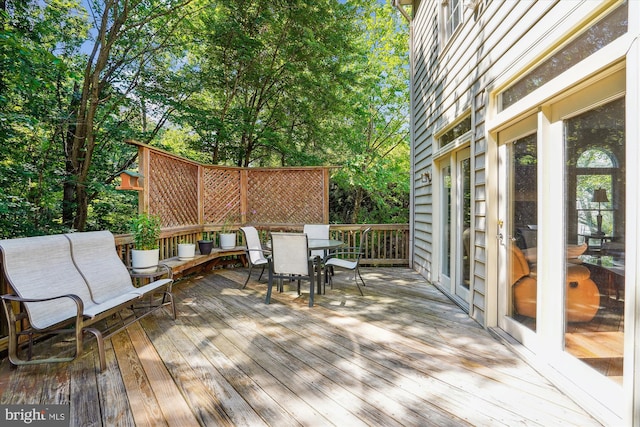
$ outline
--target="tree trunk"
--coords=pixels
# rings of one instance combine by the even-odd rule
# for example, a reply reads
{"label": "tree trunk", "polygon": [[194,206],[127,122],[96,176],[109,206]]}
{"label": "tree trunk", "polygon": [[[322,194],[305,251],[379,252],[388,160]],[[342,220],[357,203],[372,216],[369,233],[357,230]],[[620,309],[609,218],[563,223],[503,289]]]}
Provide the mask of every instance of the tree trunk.
{"label": "tree trunk", "polygon": [[359,212],[361,208],[362,203],[364,196],[364,192],[362,187],[358,186],[356,189],[354,196],[354,202],[352,214],[351,219],[351,223],[354,224],[358,223]]}

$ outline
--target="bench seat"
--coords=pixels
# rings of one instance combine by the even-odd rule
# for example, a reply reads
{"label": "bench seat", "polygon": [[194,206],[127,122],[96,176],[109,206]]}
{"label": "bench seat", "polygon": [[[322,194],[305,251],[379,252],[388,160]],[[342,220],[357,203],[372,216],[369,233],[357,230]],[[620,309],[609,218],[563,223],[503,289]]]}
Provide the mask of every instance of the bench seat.
{"label": "bench seat", "polygon": [[215,267],[220,266],[224,266],[240,262],[244,265],[247,265],[246,256],[246,248],[242,246],[238,246],[230,249],[213,248],[210,254],[204,255],[198,253],[191,259],[181,260],[177,257],[168,258],[160,261],[161,263],[171,269],[174,278],[179,277],[195,270],[200,269],[205,271],[209,271]]}
{"label": "bench seat", "polygon": [[[93,334],[98,342],[100,369],[104,370],[106,366],[103,341],[132,323],[158,309],[168,307],[174,319],[176,314],[171,288],[173,281],[170,269],[163,269],[168,278],[163,278],[141,287],[135,287],[126,267],[116,253],[114,236],[108,231],[99,231],[1,240],[0,245],[4,277],[14,294],[2,295],[2,303],[9,327],[9,359],[13,365],[38,363],[70,361],[82,354],[83,336],[87,332]],[[21,359],[18,355],[18,336],[28,336],[30,343],[35,334],[48,334],[63,333],[74,334],[76,339],[75,353],[70,357],[55,357],[36,359]],[[126,308],[133,308],[133,315],[124,318],[120,324],[101,331],[92,326],[101,320]],[[23,318],[28,320],[29,328],[21,330]],[[150,303],[141,305],[142,299],[148,296]],[[154,304],[153,296],[157,296]]]}

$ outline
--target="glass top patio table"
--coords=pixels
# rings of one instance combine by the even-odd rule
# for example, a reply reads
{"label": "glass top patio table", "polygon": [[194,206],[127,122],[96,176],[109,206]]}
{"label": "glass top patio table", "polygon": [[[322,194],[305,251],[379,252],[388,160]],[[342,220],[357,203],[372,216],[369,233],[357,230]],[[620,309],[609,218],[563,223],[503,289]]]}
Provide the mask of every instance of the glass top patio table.
{"label": "glass top patio table", "polygon": [[329,250],[338,248],[344,245],[344,242],[340,240],[330,239],[318,239],[314,238],[312,239],[308,239],[308,246],[309,250]]}

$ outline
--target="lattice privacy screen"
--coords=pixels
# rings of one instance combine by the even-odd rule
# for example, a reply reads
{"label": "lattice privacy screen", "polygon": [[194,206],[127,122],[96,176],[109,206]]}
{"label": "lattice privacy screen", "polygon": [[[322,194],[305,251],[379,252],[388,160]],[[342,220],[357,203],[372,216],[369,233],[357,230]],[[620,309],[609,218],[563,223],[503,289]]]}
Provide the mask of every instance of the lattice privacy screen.
{"label": "lattice privacy screen", "polygon": [[228,218],[235,224],[253,223],[260,224],[285,224],[328,223],[328,167],[275,168],[271,169],[231,168],[204,165],[179,157],[140,143],[128,141],[139,147],[140,172],[143,176],[143,193],[140,198],[142,210],[160,215],[163,227],[174,227],[198,224],[221,224]]}

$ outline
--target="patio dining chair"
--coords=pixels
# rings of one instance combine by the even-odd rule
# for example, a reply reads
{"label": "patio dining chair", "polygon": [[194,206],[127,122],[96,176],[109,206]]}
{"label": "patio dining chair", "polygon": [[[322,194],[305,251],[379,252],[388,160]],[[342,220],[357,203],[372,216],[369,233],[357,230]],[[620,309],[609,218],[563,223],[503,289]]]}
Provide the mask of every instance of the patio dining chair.
{"label": "patio dining chair", "polygon": [[331,289],[333,286],[331,271],[335,268],[339,268],[354,271],[354,279],[362,297],[363,293],[358,280],[358,276],[364,287],[366,285],[360,273],[359,268],[360,261],[363,253],[368,234],[372,228],[369,227],[362,232],[360,238],[360,243],[358,247],[354,247],[340,248],[330,255],[329,259],[325,260],[324,267],[325,276],[328,280]]}
{"label": "patio dining chair", "polygon": [[[308,239],[329,239],[330,224],[305,224],[303,228],[303,233],[307,235]],[[311,250],[311,256],[318,256],[322,261],[326,256],[326,250]]]}
{"label": "patio dining chair", "polygon": [[[317,257],[313,257],[309,256],[308,243],[307,235],[302,233],[289,233],[273,232],[271,235],[271,249],[272,253],[269,259],[269,275],[268,288],[265,303],[269,305],[271,296],[274,280],[278,280],[279,284],[284,279],[290,279],[294,278],[298,280],[298,295],[300,295],[300,279],[308,279],[310,283],[309,307],[312,307],[314,303],[314,288],[316,284],[320,285],[320,269],[314,269],[314,263],[319,261]],[[316,281],[314,283],[314,270],[316,273],[315,277]],[[281,290],[281,284],[278,289]]]}
{"label": "patio dining chair", "polygon": [[244,236],[244,240],[246,244],[246,251],[249,264],[249,271],[248,276],[242,288],[243,290],[245,288],[248,282],[251,277],[251,273],[254,266],[261,266],[262,268],[258,281],[260,280],[268,263],[269,250],[264,250],[262,247],[257,229],[252,226],[247,226],[245,227],[241,227],[240,229]]}

